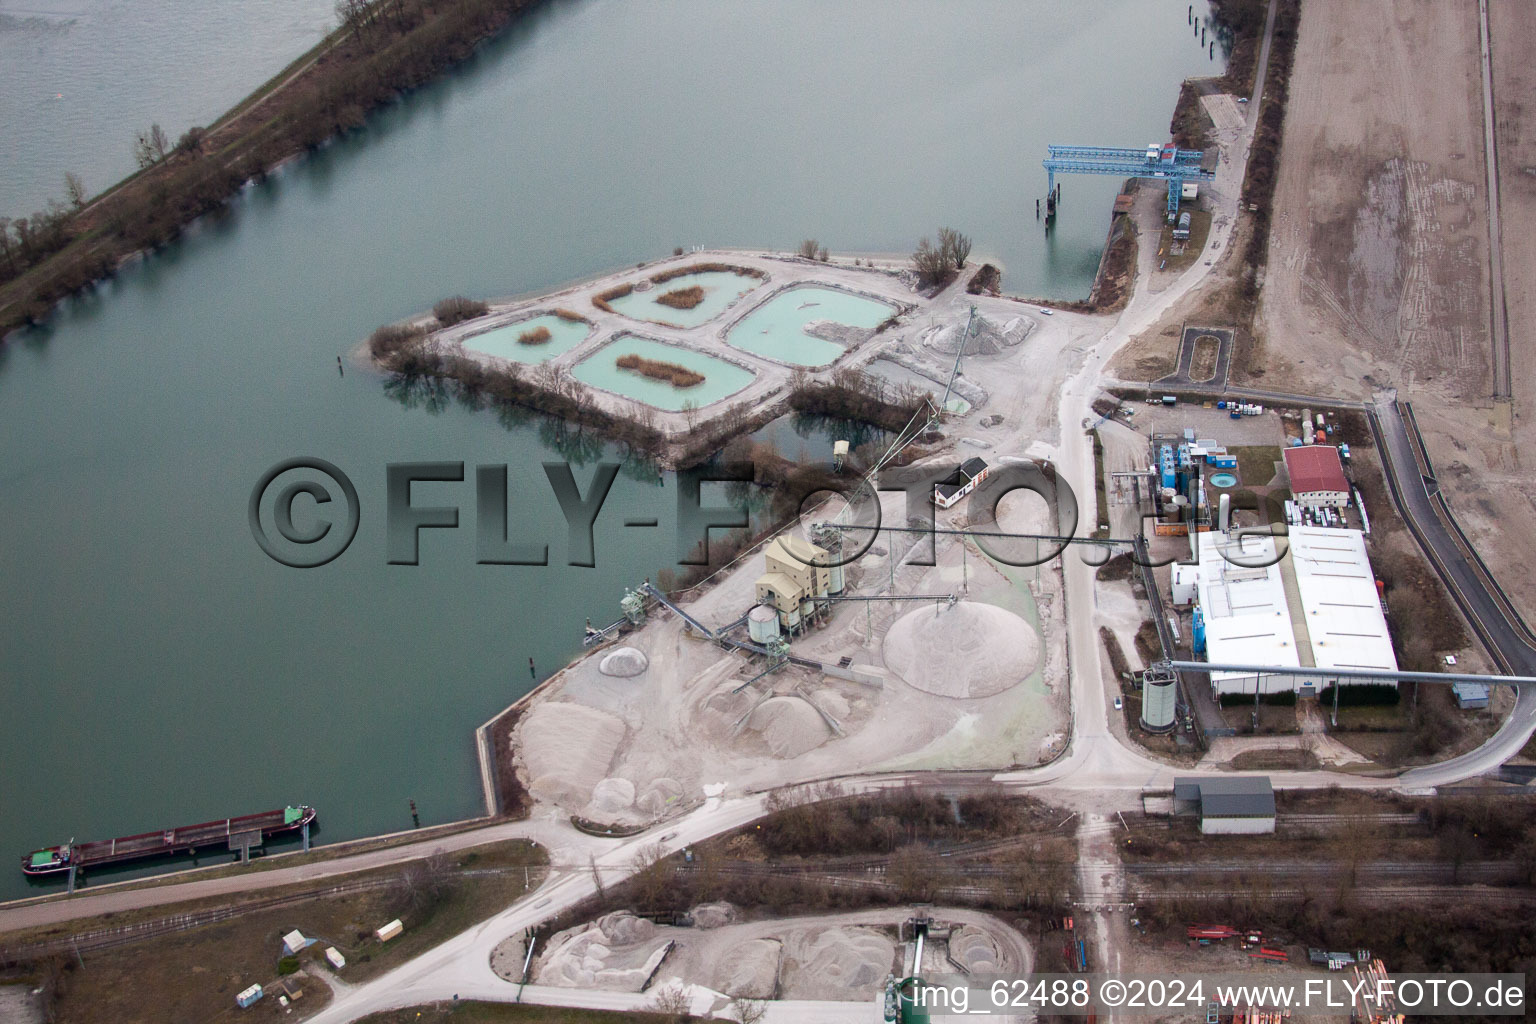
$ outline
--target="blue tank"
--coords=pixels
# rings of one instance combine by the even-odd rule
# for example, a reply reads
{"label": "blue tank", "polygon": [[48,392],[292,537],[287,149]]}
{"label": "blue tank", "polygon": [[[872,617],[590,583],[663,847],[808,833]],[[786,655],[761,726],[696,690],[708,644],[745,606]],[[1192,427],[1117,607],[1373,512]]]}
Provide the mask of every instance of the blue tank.
{"label": "blue tank", "polygon": [[1193,611],[1192,630],[1192,641],[1194,654],[1204,654],[1206,650],[1206,631],[1202,609],[1197,605]]}

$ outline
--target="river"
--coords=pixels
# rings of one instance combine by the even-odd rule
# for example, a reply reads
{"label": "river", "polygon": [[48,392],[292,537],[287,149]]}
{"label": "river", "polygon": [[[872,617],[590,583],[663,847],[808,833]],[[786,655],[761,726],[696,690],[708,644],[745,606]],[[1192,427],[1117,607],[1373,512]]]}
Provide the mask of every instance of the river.
{"label": "river", "polygon": [[[558,0],[532,14],[452,76],[384,110],[364,129],[287,168],[179,241],[0,349],[0,741],[2,854],[71,838],[102,838],[304,801],[319,807],[325,841],[407,827],[413,798],[425,824],[476,814],[482,806],[470,731],[530,686],[578,651],[583,620],[611,621],[623,589],[671,560],[676,488],[643,471],[620,476],[596,525],[596,568],[568,567],[564,521],[539,463],[560,458],[557,429],[415,396],[393,401],[376,376],[337,369],[336,358],[379,323],[421,310],[445,294],[519,294],[697,244],[791,248],[812,235],[836,251],[909,251],[918,236],[950,223],[1006,265],[1009,291],[1079,298],[1097,265],[1115,179],[1067,178],[1060,226],[1047,242],[1033,216],[1046,141],[1138,145],[1163,138],[1181,77],[1219,71],[1192,39],[1180,3],[859,3]],[[246,522],[248,494],[269,465],[299,454],[330,460],[355,480],[363,512],[355,542],[329,566],[291,570],[262,555]],[[383,506],[386,464],[422,460],[466,461],[468,482],[417,485],[416,504],[457,504],[462,528],[423,531],[419,566],[386,565]],[[474,465],[509,464],[515,534],[549,543],[549,567],[477,566],[474,547]],[[0,873],[0,897],[36,892],[12,869]],[[565,449],[590,462],[598,445],[565,437]],[[657,516],[658,529],[625,529],[630,517]]]}

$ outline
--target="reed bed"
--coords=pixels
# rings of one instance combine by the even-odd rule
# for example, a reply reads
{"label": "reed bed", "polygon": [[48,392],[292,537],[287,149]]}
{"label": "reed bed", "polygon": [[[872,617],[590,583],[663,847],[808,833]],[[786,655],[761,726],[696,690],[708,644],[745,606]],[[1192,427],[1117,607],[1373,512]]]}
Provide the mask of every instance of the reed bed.
{"label": "reed bed", "polygon": [[523,332],[517,338],[518,344],[531,346],[547,343],[552,337],[552,333],[547,326],[540,326]]}
{"label": "reed bed", "polygon": [[693,309],[702,303],[704,298],[704,290],[702,286],[695,285],[690,287],[671,290],[657,296],[655,301],[659,304],[681,310]]}
{"label": "reed bed", "polygon": [[676,388],[686,388],[695,386],[705,381],[705,376],[680,365],[657,360],[647,359],[634,354],[627,354],[617,357],[616,364],[619,368],[633,370],[651,378],[666,381]]}

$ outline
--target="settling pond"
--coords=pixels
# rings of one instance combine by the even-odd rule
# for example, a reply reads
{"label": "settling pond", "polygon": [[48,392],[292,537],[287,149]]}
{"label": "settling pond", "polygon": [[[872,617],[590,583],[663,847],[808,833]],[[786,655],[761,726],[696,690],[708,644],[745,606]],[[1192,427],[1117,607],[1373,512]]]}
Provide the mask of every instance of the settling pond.
{"label": "settling pond", "polygon": [[802,286],[787,289],[755,309],[730,328],[727,337],[728,344],[756,355],[793,365],[819,367],[833,362],[844,350],[842,345],[805,333],[806,326],[816,321],[828,321],[860,328],[874,328],[894,314],[897,309],[890,304],[833,288]]}

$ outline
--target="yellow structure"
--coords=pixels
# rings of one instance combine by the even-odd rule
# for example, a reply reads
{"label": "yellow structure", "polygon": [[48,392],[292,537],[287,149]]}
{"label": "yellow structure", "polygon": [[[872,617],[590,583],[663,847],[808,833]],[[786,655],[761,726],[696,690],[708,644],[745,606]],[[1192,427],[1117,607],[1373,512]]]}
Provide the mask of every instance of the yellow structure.
{"label": "yellow structure", "polygon": [[817,560],[826,561],[828,551],[797,537],[786,535],[775,538],[764,550],[766,573],[755,582],[756,603],[769,605],[778,610],[782,624],[791,629],[799,625],[808,603],[827,596],[831,583],[831,572],[826,566],[810,564]]}

